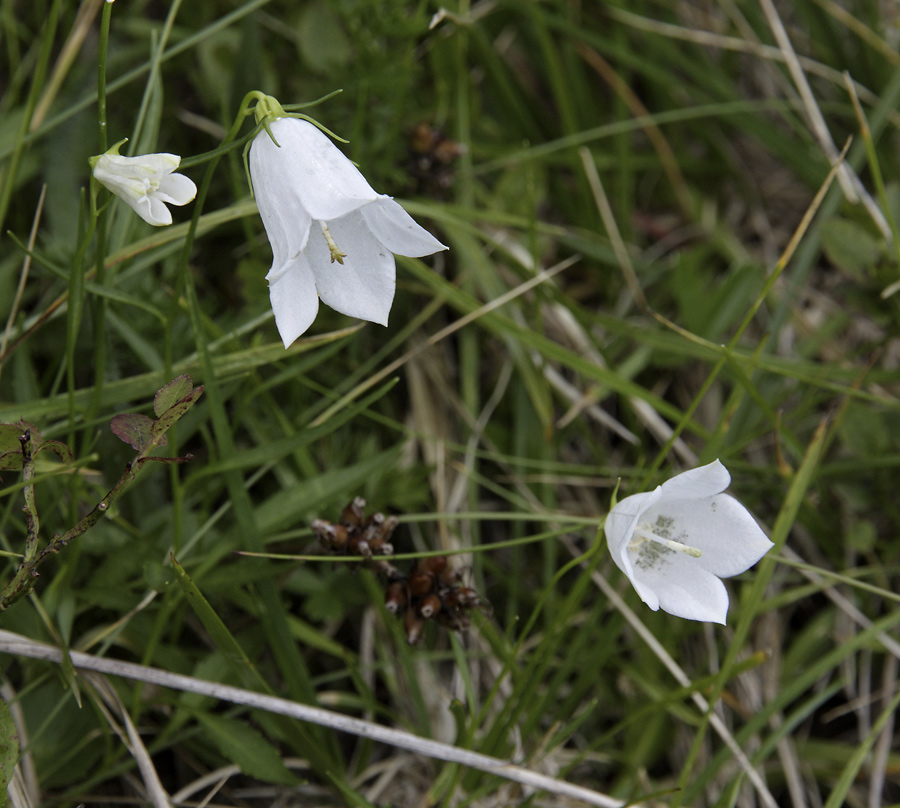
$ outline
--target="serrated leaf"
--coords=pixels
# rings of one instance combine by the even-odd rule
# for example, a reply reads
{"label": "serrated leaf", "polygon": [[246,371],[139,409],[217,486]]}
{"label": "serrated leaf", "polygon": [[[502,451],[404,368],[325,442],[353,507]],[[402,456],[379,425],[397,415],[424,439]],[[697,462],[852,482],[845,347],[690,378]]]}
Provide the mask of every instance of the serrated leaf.
{"label": "serrated leaf", "polygon": [[[127,413],[115,415],[110,423],[110,430],[123,441],[139,452],[143,451],[149,444],[153,437],[154,420],[143,414]],[[164,436],[157,444],[161,446],[166,445]]]}
{"label": "serrated leaf", "polygon": [[288,770],[277,750],[256,730],[239,720],[198,712],[197,717],[223,756],[231,762],[239,766],[244,774],[269,783],[285,785],[296,785],[301,781]]}
{"label": "serrated leaf", "polygon": [[203,390],[203,386],[198,386],[159,415],[159,416],[153,427],[153,435],[163,435],[193,406],[196,401],[202,394]]}
{"label": "serrated leaf", "polygon": [[193,384],[190,376],[186,374],[176,378],[158,390],[154,399],[154,411],[157,417],[161,416],[165,412],[178,402],[190,395],[193,389]]}
{"label": "serrated leaf", "polygon": [[7,800],[7,787],[11,779],[18,760],[19,750],[18,735],[9,709],[5,701],[0,697],[0,808],[4,808]]}

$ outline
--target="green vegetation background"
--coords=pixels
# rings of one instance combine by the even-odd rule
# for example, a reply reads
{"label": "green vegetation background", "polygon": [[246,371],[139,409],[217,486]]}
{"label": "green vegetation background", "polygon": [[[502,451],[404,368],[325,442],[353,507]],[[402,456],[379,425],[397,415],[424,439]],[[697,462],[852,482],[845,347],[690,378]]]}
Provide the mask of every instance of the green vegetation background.
{"label": "green vegetation background", "polygon": [[[264,276],[272,258],[236,149],[218,164],[187,265],[180,252],[192,208],[174,209],[176,226],[154,231],[116,200],[85,255],[85,282],[72,276],[85,230],[88,157],[99,152],[96,97],[100,2],[0,1],[0,326],[9,320],[0,357],[0,422],[28,421],[74,450],[75,462],[39,464],[35,494],[44,540],[72,526],[109,491],[134,453],[107,428],[116,412],[150,412],[154,391],[184,372],[205,394],[169,434],[168,456],[194,454],[188,465],[148,467],[105,519],[44,566],[33,595],[0,614],[0,627],[38,640],[216,681],[244,684],[172,571],[173,555],[272,691],[520,763],[623,799],[700,806],[767,804],[690,695],[707,696],[779,805],[880,805],[900,802],[900,757],[891,747],[897,678],[900,422],[899,294],[885,294],[898,279],[900,14],[890,2],[798,0],[779,9],[811,94],[803,96],[766,2],[620,2],[505,0],[438,4],[380,0],[167,3],[118,0],[112,8],[107,68],[109,143],[128,136],[130,153],[177,152],[198,185],[206,167],[189,159],[216,148],[250,89],[296,104],[344,90],[311,112],[337,134],[376,190],[396,196],[451,249],[425,261],[401,259],[390,327],[357,324],[323,307],[311,331],[286,353],[273,326]],[[172,795],[231,762],[241,767],[214,796],[214,805],[447,805],[564,804],[495,778],[317,727],[281,722],[259,712],[110,678]],[[692,624],[645,608],[605,552],[558,576],[575,554],[591,547],[618,478],[620,496],[651,488],[675,472],[719,457],[733,473],[732,491],[772,534],[778,549],[734,582],[728,628]],[[41,805],[145,799],[135,761],[94,689],[48,663],[2,656],[3,698],[13,706]],[[315,552],[309,521],[334,518],[355,495],[402,522],[393,542],[398,552],[457,551],[467,579],[494,607],[460,637],[432,627],[414,649],[384,607],[378,578],[338,563],[251,559],[234,551]],[[23,481],[7,470],[0,484],[0,543],[9,554],[24,550]],[[812,122],[816,110],[856,174],[875,214],[828,179],[832,161]],[[691,679],[684,688],[590,574],[602,575]],[[47,185],[23,295],[16,294],[42,186]],[[496,306],[501,296],[560,263],[554,277]],[[811,223],[803,217],[826,180],[829,187]]]}

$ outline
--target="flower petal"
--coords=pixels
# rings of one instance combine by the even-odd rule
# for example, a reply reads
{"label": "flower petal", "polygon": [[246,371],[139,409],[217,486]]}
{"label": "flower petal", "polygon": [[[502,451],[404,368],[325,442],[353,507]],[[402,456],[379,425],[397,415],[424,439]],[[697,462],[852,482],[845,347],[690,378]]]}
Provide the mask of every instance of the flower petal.
{"label": "flower petal", "polygon": [[618,502],[606,518],[604,525],[604,530],[607,540],[608,548],[617,566],[625,573],[634,585],[634,573],[631,561],[628,555],[627,547],[632,538],[635,529],[643,513],[659,499],[659,488],[653,491],[629,496]]}
{"label": "flower petal", "polygon": [[386,326],[395,293],[395,265],[393,255],[370,232],[360,211],[328,223],[330,234],[338,248],[345,254],[342,264],[332,260],[328,245],[318,223],[313,223],[305,252],[315,277],[315,284],[322,301],[338,312]]}
{"label": "flower petal", "polygon": [[718,459],[711,463],[679,474],[663,483],[660,487],[664,498],[694,499],[713,496],[722,492],[728,487],[731,481],[730,473]]}
{"label": "flower petal", "polygon": [[253,179],[257,205],[273,252],[273,264],[267,276],[270,284],[281,276],[306,246],[312,220],[298,198],[292,186],[279,176],[269,182],[269,172],[273,167],[260,158],[262,152],[257,149],[255,140],[249,156],[250,171]]}
{"label": "flower petal", "polygon": [[158,175],[163,175],[171,173],[180,166],[181,156],[169,153],[154,153],[152,154],[140,155],[133,157],[126,157],[119,155],[108,155],[113,162],[120,166],[123,172],[134,171],[136,176],[143,176],[147,174]]}
{"label": "flower petal", "polygon": [[714,575],[696,567],[695,559],[673,552],[667,557],[668,563],[639,571],[635,587],[642,599],[652,608],[642,590],[648,590],[661,608],[669,614],[686,619],[725,624],[729,601],[728,594],[724,584]]}
{"label": "flower petal", "polygon": [[720,577],[730,577],[745,571],[755,564],[774,546],[744,506],[729,495],[719,494],[697,500],[671,500],[663,496],[643,514],[642,520],[648,522],[655,533],[699,549],[702,555],[691,562]]}
{"label": "flower petal", "polygon": [[269,280],[270,299],[277,327],[286,349],[308,329],[316,317],[319,303],[312,271],[305,256],[301,254],[297,259],[286,267],[277,278]]}
{"label": "flower petal", "polygon": [[173,220],[171,213],[164,203],[154,195],[145,195],[133,201],[123,197],[126,202],[134,209],[137,214],[149,224],[155,226],[164,226],[171,225]]}
{"label": "flower petal", "polygon": [[412,257],[426,256],[448,248],[417,223],[398,203],[388,196],[380,196],[377,201],[362,208],[362,214],[369,228],[378,240],[394,254]]}
{"label": "flower petal", "polygon": [[345,215],[378,198],[378,196],[359,171],[322,131],[307,121],[287,117],[276,119],[268,125],[279,145],[275,144],[264,129],[254,139],[250,152],[250,166],[254,192],[258,200],[272,193],[288,205],[299,205],[314,219],[329,221]]}
{"label": "flower petal", "polygon": [[179,206],[186,205],[196,197],[197,188],[194,182],[182,174],[173,173],[166,176],[160,181],[157,196],[165,202]]}

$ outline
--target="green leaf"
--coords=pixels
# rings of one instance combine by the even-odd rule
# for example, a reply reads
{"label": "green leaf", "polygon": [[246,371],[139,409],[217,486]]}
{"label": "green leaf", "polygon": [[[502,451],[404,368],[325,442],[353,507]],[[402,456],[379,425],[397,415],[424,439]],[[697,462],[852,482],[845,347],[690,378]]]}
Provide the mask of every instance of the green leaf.
{"label": "green leaf", "polygon": [[218,649],[247,688],[264,692],[272,692],[240,645],[213,609],[194,582],[179,563],[172,557],[172,565],[179,583],[189,604],[200,619]]}
{"label": "green leaf", "polygon": [[[190,409],[203,393],[203,386],[198,386],[183,398],[179,400],[160,414],[158,419],[153,426],[153,434],[162,436],[166,432]],[[154,405],[156,408],[156,401]]]}
{"label": "green leaf", "polygon": [[240,720],[204,713],[198,713],[197,718],[225,758],[238,766],[244,774],[269,783],[288,785],[296,785],[301,781],[288,770],[278,752],[259,732]]}
{"label": "green leaf", "polygon": [[400,379],[394,377],[368,396],[358,402],[346,407],[319,426],[307,426],[292,435],[285,436],[279,440],[244,451],[226,460],[208,464],[196,472],[192,479],[192,483],[204,476],[219,475],[234,469],[253,468],[282,458],[302,447],[314,442],[333,432],[368,409],[394,387]]}
{"label": "green leaf", "polygon": [[74,456],[70,448],[64,442],[53,440],[45,440],[36,445],[34,452],[35,456],[44,450],[48,450],[58,455],[63,462],[70,463],[74,461]]}
{"label": "green leaf", "polygon": [[352,47],[337,16],[326,3],[319,2],[306,7],[298,27],[298,48],[305,61],[315,71],[325,74],[343,66],[352,58]]}
{"label": "green leaf", "polygon": [[9,709],[5,701],[0,697],[0,808],[4,808],[7,800],[7,787],[13,776],[14,769],[18,761],[19,747],[17,732]]}
{"label": "green leaf", "polygon": [[[6,423],[0,424],[0,470],[7,469],[22,469],[22,448],[20,440],[25,430],[32,427],[24,422]],[[32,428],[32,435],[40,439],[40,433]]]}
{"label": "green leaf", "polygon": [[165,412],[177,403],[191,394],[193,390],[193,384],[190,376],[185,374],[176,378],[157,391],[154,400],[154,412],[158,418]]}
{"label": "green leaf", "polygon": [[[153,437],[154,420],[143,414],[127,413],[122,413],[113,417],[110,423],[110,429],[116,436],[139,452],[143,451],[149,444]],[[166,445],[164,437],[156,443],[161,446]]]}
{"label": "green leaf", "polygon": [[21,435],[21,431],[17,429],[11,430],[4,428],[14,426],[7,424],[2,424],[0,427],[0,470],[18,469],[22,469],[22,460],[21,445],[18,439]]}
{"label": "green leaf", "polygon": [[820,229],[823,247],[827,257],[836,267],[857,279],[865,278],[877,262],[882,252],[881,242],[864,228],[852,221],[836,217],[823,221]]}

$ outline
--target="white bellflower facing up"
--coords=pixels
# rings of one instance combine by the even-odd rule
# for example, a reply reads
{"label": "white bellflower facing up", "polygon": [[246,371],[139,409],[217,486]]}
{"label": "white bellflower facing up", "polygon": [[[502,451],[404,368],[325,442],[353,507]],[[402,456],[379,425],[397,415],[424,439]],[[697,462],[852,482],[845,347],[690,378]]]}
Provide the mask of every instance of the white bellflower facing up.
{"label": "white bellflower facing up", "polygon": [[90,158],[94,178],[131,207],[146,222],[155,226],[164,226],[172,224],[172,216],[166,204],[182,206],[192,201],[197,193],[196,185],[188,177],[173,172],[179,167],[181,159],[177,154],[159,153],[129,157],[118,155],[118,147],[126,141],[120,141],[106,153]]}
{"label": "white bellflower facing up", "polygon": [[725,624],[728,605],[727,590],[720,579],[737,575],[757,563],[773,545],[747,510],[735,499],[723,493],[732,480],[727,470],[717,459],[713,463],[677,475],[650,492],[630,496],[617,503],[608,516],[604,527],[613,561],[626,575],[643,601],[654,611],[661,609],[680,618]]}
{"label": "white bellflower facing up", "polygon": [[277,328],[286,348],[309,328],[317,315],[319,299],[342,314],[386,325],[395,293],[395,254],[412,257],[425,256],[447,248],[411,218],[393,198],[376,193],[353,164],[320,129],[308,121],[276,115],[255,138],[249,152],[249,168],[254,194],[273,252],[273,263],[267,277]]}

